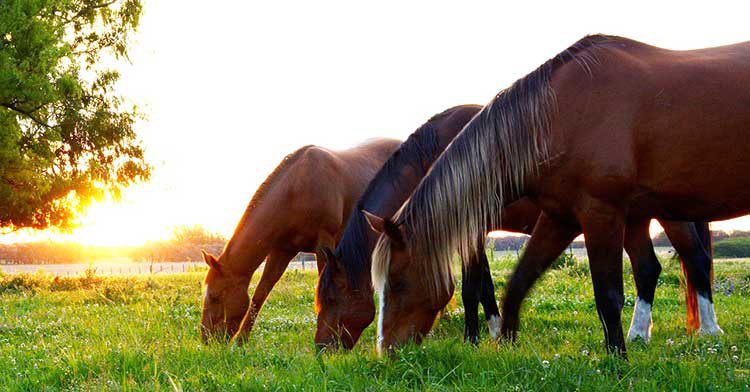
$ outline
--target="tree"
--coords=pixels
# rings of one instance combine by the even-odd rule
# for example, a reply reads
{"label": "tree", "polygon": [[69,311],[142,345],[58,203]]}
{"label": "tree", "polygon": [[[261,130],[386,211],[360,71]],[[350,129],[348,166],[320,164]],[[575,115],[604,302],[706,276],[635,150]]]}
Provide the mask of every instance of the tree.
{"label": "tree", "polygon": [[165,241],[152,241],[131,250],[130,256],[134,261],[157,262],[174,262],[202,260],[201,249],[205,249],[211,252],[217,253],[221,252],[227,240],[221,235],[217,233],[211,233],[202,226],[198,225],[192,226],[182,226],[174,228],[172,238]]}
{"label": "tree", "polygon": [[199,246],[205,244],[223,243],[227,241],[221,234],[210,232],[201,225],[195,225],[191,226],[179,226],[174,228],[173,231],[172,242],[184,245],[188,245]]}
{"label": "tree", "polygon": [[136,30],[142,10],[140,0],[0,0],[0,228],[13,229],[25,227],[39,228],[69,226],[79,210],[107,193],[117,197],[125,186],[149,178],[150,167],[144,158],[143,149],[132,127],[139,116],[136,107],[126,108],[123,98],[115,95],[113,89],[120,73],[107,64],[127,57],[127,50],[132,34]]}
{"label": "tree", "polygon": [[739,237],[735,238],[729,238],[719,241],[714,244],[714,256],[717,258],[743,258],[750,257],[750,238],[744,237]]}

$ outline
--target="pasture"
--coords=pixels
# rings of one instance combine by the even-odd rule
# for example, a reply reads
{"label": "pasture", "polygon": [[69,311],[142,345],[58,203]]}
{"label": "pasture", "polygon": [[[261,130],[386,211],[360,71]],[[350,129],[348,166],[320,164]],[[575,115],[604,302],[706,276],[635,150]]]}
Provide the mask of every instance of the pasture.
{"label": "pasture", "polygon": [[[660,277],[654,309],[653,338],[651,344],[630,343],[628,363],[606,355],[586,264],[582,262],[548,272],[525,304],[518,344],[512,345],[487,341],[486,327],[478,347],[462,343],[463,319],[460,296],[451,304],[431,336],[420,346],[405,346],[389,358],[379,358],[374,351],[374,325],[369,328],[354,351],[317,355],[312,343],[315,324],[313,305],[314,271],[288,271],[269,298],[246,346],[230,348],[220,343],[201,344],[198,331],[201,301],[201,272],[148,276],[109,276],[54,277],[42,275],[0,275],[0,390],[406,390],[677,390],[749,390],[750,366],[750,260],[718,261],[716,265],[715,298],[719,322],[726,333],[719,337],[686,337],[684,333],[685,316],[678,263],[663,258],[664,271]],[[493,274],[498,294],[515,261],[514,256],[492,261]],[[626,264],[626,304],[623,317],[625,329],[632,313],[634,296],[630,267]]]}

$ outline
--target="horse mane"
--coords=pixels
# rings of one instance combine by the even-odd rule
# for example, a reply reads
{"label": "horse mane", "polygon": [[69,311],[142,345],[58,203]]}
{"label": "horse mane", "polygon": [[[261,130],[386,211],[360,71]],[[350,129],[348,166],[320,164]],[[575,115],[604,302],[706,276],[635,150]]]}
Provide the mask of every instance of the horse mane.
{"label": "horse mane", "polygon": [[[407,248],[420,276],[426,280],[428,295],[435,300],[440,293],[452,293],[453,279],[451,268],[454,253],[457,249],[464,261],[468,261],[473,253],[478,252],[476,239],[484,235],[487,227],[496,227],[500,222],[500,213],[505,202],[520,197],[524,189],[524,178],[538,174],[538,165],[549,156],[549,129],[556,111],[556,98],[550,84],[553,71],[572,60],[579,64],[585,72],[591,74],[591,65],[599,63],[592,50],[600,43],[611,41],[611,37],[596,35],[583,38],[498,94],[468,123],[432,167],[410,198],[394,216],[395,221],[403,225]],[[386,235],[381,235],[373,253],[372,272],[373,285],[381,294],[386,285],[390,263],[391,239]]]}
{"label": "horse mane", "polygon": [[[434,115],[416,130],[407,139],[386,161],[370,182],[364,193],[359,198],[349,218],[341,239],[334,253],[335,257],[345,260],[344,267],[347,278],[351,287],[358,288],[361,276],[365,273],[369,273],[370,263],[369,237],[371,230],[361,210],[375,210],[379,207],[378,203],[385,198],[391,197],[392,191],[399,189],[401,177],[401,168],[410,166],[420,173],[425,173],[425,167],[429,167],[436,157],[442,150],[439,145],[438,134],[440,122],[467,105],[459,105]],[[331,274],[323,273],[319,281],[319,287],[334,287],[331,283]]]}
{"label": "horse mane", "polygon": [[308,149],[317,147],[313,145],[306,145],[285,156],[272,172],[257,189],[253,195],[240,220],[236,227],[232,237],[225,245],[224,252],[228,250],[229,246],[239,229],[245,226],[252,215],[252,212],[260,205],[271,188],[282,178],[284,173],[300,159]]}

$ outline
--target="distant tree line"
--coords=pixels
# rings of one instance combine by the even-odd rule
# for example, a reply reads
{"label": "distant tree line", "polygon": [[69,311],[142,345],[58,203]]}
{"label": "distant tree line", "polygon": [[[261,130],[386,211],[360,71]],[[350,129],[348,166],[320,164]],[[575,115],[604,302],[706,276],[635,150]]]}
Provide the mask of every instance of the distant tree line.
{"label": "distant tree line", "polygon": [[718,258],[745,258],[750,257],[750,238],[727,238],[714,243],[714,256]]}
{"label": "distant tree line", "polygon": [[523,246],[528,240],[529,236],[517,236],[495,237],[488,238],[487,243],[487,247],[494,249],[496,251],[502,251],[511,250],[515,251],[520,250]]}
{"label": "distant tree line", "polygon": [[[166,240],[148,242],[142,246],[126,247],[89,246],[74,243],[52,242],[51,241],[0,245],[0,264],[51,264],[84,263],[121,258],[128,258],[137,262],[177,262],[202,260],[200,250],[203,249],[214,254],[220,254],[227,240],[222,235],[210,232],[200,225],[175,228],[171,238]],[[712,231],[717,257],[750,257],[750,231]],[[529,236],[488,237],[487,246],[497,251],[519,251],[528,240]],[[654,246],[672,246],[663,231],[653,238]],[[300,254],[296,260],[314,261],[314,254]],[[581,248],[585,246],[583,241],[573,241],[571,248]],[[734,239],[746,239],[733,242]]]}
{"label": "distant tree line", "polygon": [[149,242],[141,246],[128,247],[98,246],[87,246],[75,243],[47,241],[43,242],[23,243],[0,245],[0,264],[55,264],[84,263],[123,257],[139,262],[170,262],[193,261],[201,260],[200,250],[204,249],[216,254],[221,252],[227,240],[219,234],[209,232],[201,226],[175,227],[172,237],[167,240]]}
{"label": "distant tree line", "polygon": [[201,249],[205,250],[213,254],[220,254],[227,240],[222,235],[208,231],[200,225],[179,227],[174,230],[172,238],[168,240],[148,242],[144,245],[132,249],[129,255],[133,261],[144,262],[176,262],[202,260]]}
{"label": "distant tree line", "polygon": [[[496,237],[488,239],[488,247],[492,248],[496,251],[502,251],[511,250],[515,251],[520,250],[527,241],[530,236],[518,236]],[[738,231],[729,232],[723,231],[712,231],[712,236],[714,244],[724,240],[740,238],[750,238],[750,231]],[[652,240],[654,246],[663,247],[671,247],[671,243],[664,232],[659,232]],[[571,245],[572,248],[585,248],[585,241],[574,241]],[[745,257],[743,256],[731,256],[734,257]],[[717,253],[717,257],[720,257]]]}
{"label": "distant tree line", "polygon": [[33,243],[22,243],[6,245],[0,245],[0,262],[3,264],[52,264],[73,263],[82,261],[86,255],[86,251],[82,245],[69,243],[47,242],[37,242]]}

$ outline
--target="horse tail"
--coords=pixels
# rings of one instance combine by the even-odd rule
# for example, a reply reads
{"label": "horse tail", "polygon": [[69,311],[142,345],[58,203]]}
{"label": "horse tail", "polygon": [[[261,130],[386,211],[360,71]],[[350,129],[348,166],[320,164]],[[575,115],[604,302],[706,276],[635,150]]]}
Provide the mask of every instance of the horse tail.
{"label": "horse tail", "polygon": [[687,316],[686,326],[687,334],[691,334],[699,329],[700,323],[697,306],[697,292],[691,278],[689,270],[686,266],[684,260],[681,256],[678,256],[686,287],[685,294],[686,298]]}
{"label": "horse tail", "polygon": [[[700,328],[700,321],[697,308],[697,298],[698,294],[689,271],[681,257],[680,258],[680,263],[686,282],[687,327],[687,333],[691,334]],[[713,259],[712,240],[710,228],[708,222],[696,222],[693,224],[696,231],[697,239],[701,246],[700,249],[706,252],[709,258],[709,277],[710,287],[713,287],[714,278]]]}

